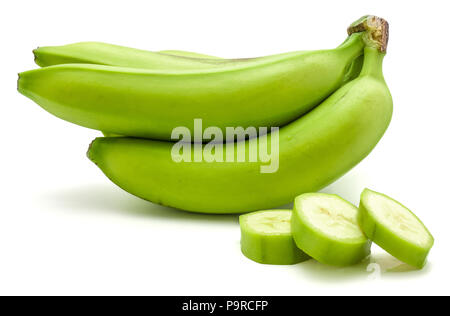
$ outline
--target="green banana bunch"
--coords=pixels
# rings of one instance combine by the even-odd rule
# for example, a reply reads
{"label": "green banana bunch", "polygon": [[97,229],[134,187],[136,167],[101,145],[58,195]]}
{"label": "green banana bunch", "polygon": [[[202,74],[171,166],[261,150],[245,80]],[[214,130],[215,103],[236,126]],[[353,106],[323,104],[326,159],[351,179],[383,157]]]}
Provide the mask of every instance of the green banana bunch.
{"label": "green banana bunch", "polygon": [[[368,155],[387,129],[392,115],[392,99],[382,73],[382,62],[385,55],[388,27],[384,20],[371,16],[350,27],[349,32],[362,27],[367,30],[362,34],[365,42],[363,69],[358,77],[340,88],[313,110],[275,132],[244,141],[227,144],[222,153],[212,149],[210,144],[193,144],[191,154],[194,159],[209,151],[225,161],[227,157],[234,156],[234,162],[206,161],[192,162],[173,160],[173,143],[124,137],[115,138],[109,137],[93,140],[87,155],[112,181],[125,190],[139,197],[160,204],[191,211],[207,213],[238,213],[275,207],[292,201],[294,197],[302,193],[316,191],[337,179]],[[280,148],[275,172],[261,173],[268,162],[260,157],[257,162],[239,161],[237,157],[239,152],[249,153],[251,148],[261,146],[269,148]]]}
{"label": "green banana bunch", "polygon": [[[19,75],[18,90],[56,116],[79,125],[115,134],[163,140],[170,140],[172,131],[177,126],[187,126],[193,134],[193,123],[195,118],[199,117],[203,118],[203,128],[218,127],[224,132],[227,126],[256,127],[269,127],[285,125],[313,108],[341,85],[352,62],[359,56],[364,45],[361,34],[355,32],[337,49],[306,52],[296,52],[251,59],[244,62],[225,61],[226,65],[207,69],[181,70],[177,66],[168,70],[125,68],[111,66],[80,64],[62,64],[24,72]],[[197,58],[188,58],[166,55],[171,58],[195,60]],[[208,59],[217,62],[223,62],[219,59]]]}

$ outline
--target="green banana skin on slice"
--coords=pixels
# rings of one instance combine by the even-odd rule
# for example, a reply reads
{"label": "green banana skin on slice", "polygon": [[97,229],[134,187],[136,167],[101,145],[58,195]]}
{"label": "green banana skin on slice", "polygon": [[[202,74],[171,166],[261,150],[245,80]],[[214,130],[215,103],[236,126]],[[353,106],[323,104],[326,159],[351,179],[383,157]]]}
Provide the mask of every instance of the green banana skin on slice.
{"label": "green banana skin on slice", "polygon": [[341,85],[349,65],[361,52],[363,45],[361,34],[352,34],[350,40],[336,49],[310,52],[299,52],[254,59],[247,62],[219,68],[190,71],[170,70],[162,71],[125,68],[97,65],[73,64],[52,66],[25,72],[19,75],[18,90],[57,117],[79,125],[115,134],[163,140],[171,140],[171,133],[175,127],[185,126],[194,134],[194,119],[201,118],[204,129],[211,127],[219,127],[224,133],[227,127],[265,127],[282,126],[295,119],[313,108]]}
{"label": "green banana skin on slice", "polygon": [[80,63],[83,64],[92,64],[138,68],[159,70],[170,69],[198,69],[215,67],[227,63],[233,63],[237,61],[233,60],[223,60],[217,57],[189,52],[172,50],[158,52],[154,52],[99,42],[82,42],[67,45],[40,47],[34,50],[35,63],[41,67],[45,67],[54,65]]}
{"label": "green banana skin on slice", "polygon": [[359,223],[367,237],[396,258],[412,266],[420,269],[424,267],[428,254],[434,243],[434,239],[423,223],[408,209],[398,202],[383,194],[365,188],[361,195]]}
{"label": "green banana skin on slice", "polygon": [[292,214],[292,210],[263,210],[239,216],[241,232],[241,252],[248,258],[259,263],[268,264],[287,265],[299,263],[311,258],[300,250],[295,244],[290,231],[290,219]]}
{"label": "green banana skin on slice", "polygon": [[[349,170],[371,152],[388,127],[392,113],[392,99],[382,74],[382,61],[385,54],[368,46],[364,51],[365,59],[363,69],[359,77],[339,89],[321,104],[297,120],[281,128],[278,133],[273,133],[233,144],[233,154],[243,149],[248,153],[249,146],[260,144],[267,140],[267,148],[272,148],[272,142],[279,136],[279,152],[278,169],[271,173],[261,173],[261,166],[266,166],[268,162],[205,162],[174,162],[171,155],[173,143],[123,137],[107,138],[99,138],[93,141],[88,152],[88,157],[116,184],[134,195],[153,202],[189,211],[208,213],[239,213],[272,208],[289,203],[301,193],[316,191],[337,179]],[[192,147],[192,155],[200,154],[207,145]],[[227,151],[225,145],[224,157]]]}
{"label": "green banana skin on slice", "polygon": [[325,264],[337,266],[347,266],[357,264],[367,257],[370,253],[371,242],[366,238],[358,225],[358,208],[336,195],[325,194],[321,193],[307,193],[299,196],[295,199],[293,212],[291,220],[291,229],[293,237],[297,246],[313,258],[318,261]]}

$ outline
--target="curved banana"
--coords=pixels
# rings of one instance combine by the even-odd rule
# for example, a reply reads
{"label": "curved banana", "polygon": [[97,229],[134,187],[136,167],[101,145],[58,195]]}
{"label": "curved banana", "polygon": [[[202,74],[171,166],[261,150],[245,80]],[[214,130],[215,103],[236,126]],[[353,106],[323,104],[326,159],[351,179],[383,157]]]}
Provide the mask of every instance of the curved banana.
{"label": "curved banana", "polygon": [[[161,69],[172,69],[176,70],[191,69],[199,69],[219,67],[231,62],[219,57],[198,53],[179,50],[164,50],[156,52],[152,52],[98,42],[82,42],[61,46],[57,46],[39,47],[33,51],[36,64],[43,67],[62,64],[75,63],[100,64],[105,65],[150,69],[156,70]],[[343,79],[343,84],[352,80],[358,76],[361,70],[363,56],[361,55],[350,64],[346,73]],[[186,59],[181,61],[170,58],[159,58],[161,54],[177,57],[189,57],[190,64]],[[250,58],[243,58],[239,59],[234,59],[235,62],[245,62],[251,60]],[[211,59],[221,60],[224,62],[212,62]],[[141,57],[136,59],[136,53]]]}
{"label": "curved banana", "polygon": [[78,63],[87,64],[94,64],[158,70],[159,69],[206,69],[219,66],[225,63],[233,63],[237,60],[225,60],[217,57],[189,52],[172,50],[158,52],[154,52],[99,42],[82,42],[67,45],[39,47],[33,51],[35,63],[41,67],[45,67],[54,65]]}
{"label": "curved banana", "polygon": [[[87,155],[112,181],[125,190],[139,197],[156,203],[190,211],[208,213],[240,213],[254,210],[271,208],[291,202],[294,197],[302,193],[316,191],[337,179],[368,155],[387,129],[392,115],[392,99],[382,73],[382,63],[385,53],[372,43],[364,49],[364,62],[362,71],[359,77],[339,89],[321,104],[297,120],[280,129],[279,133],[272,133],[245,141],[235,143],[224,148],[222,161],[176,162],[172,157],[173,143],[131,138],[98,138],[93,141]],[[262,173],[261,167],[267,167],[265,160],[261,158],[256,162],[237,162],[236,156],[238,152],[249,153],[250,149],[260,146],[267,142],[267,148],[275,148],[274,143],[279,143],[278,167],[274,173]],[[192,147],[192,157],[203,155],[211,144],[204,145],[198,144]],[[235,157],[234,162],[224,162],[229,153]],[[383,29],[387,34],[387,23]]]}
{"label": "curved banana", "polygon": [[[187,69],[204,69],[218,67],[235,62],[245,62],[251,60],[250,58],[233,59],[229,60],[214,56],[198,53],[179,50],[165,50],[157,52],[153,52],[98,42],[82,42],[61,46],[55,46],[39,47],[33,51],[36,64],[42,67],[63,64],[79,63],[96,64],[137,68],[151,69],[155,70],[168,69],[180,70]],[[361,69],[362,63],[362,55],[355,59],[349,67],[343,81],[345,83],[357,77]],[[162,57],[161,54],[168,55],[175,57],[187,57],[190,59],[178,59]]]}
{"label": "curved banana", "polygon": [[[156,63],[150,61],[141,63],[134,60],[136,49],[124,47],[118,50],[116,45],[107,44],[99,42],[82,42],[68,45],[60,46],[39,47],[33,51],[36,64],[42,67],[68,63],[81,63],[108,64],[115,66],[125,66],[129,65],[152,69]],[[180,69],[192,67],[193,70],[196,67],[201,69],[206,64],[212,68],[221,65],[208,62],[209,59],[221,59],[220,57],[198,53],[179,50],[163,50],[156,53],[165,54],[180,57],[186,57],[204,59],[208,59],[204,62],[200,60],[204,65],[198,66],[196,61],[192,64],[181,64],[176,65],[172,64],[166,65],[163,61],[172,61],[167,59],[160,60],[155,69],[164,66],[168,68]],[[356,78],[360,73],[362,66],[363,55],[359,55],[350,65],[343,79],[344,84]],[[104,136],[109,137],[117,137],[121,135],[105,132],[103,132]],[[80,51],[71,52],[71,48],[76,48],[80,47],[85,48]],[[153,58],[157,55],[149,51],[148,58]],[[146,51],[138,51],[144,56]],[[103,47],[100,51],[96,48]],[[131,62],[127,61],[129,57]],[[112,46],[113,50],[109,50]],[[111,55],[116,58],[111,58]]]}
{"label": "curved banana", "polygon": [[[75,63],[101,64],[105,65],[154,69],[172,69],[176,70],[191,69],[198,69],[219,67],[227,61],[220,57],[198,53],[180,50],[164,50],[156,52],[152,52],[98,42],[83,42],[61,46],[57,46],[39,47],[33,51],[36,64],[43,67],[61,64]],[[363,56],[361,55],[353,60],[344,76],[342,85],[356,78],[361,72]],[[165,58],[157,60],[159,56],[154,54],[165,54],[178,57],[187,57],[191,58],[192,63],[178,63],[174,63],[174,60]],[[136,51],[147,61],[141,63],[141,59],[135,59]],[[209,59],[216,59],[223,60],[224,63],[213,63]],[[249,58],[236,59],[234,60],[244,62],[250,60]],[[105,136],[113,136],[105,131]],[[101,47],[100,51],[97,47]]]}
{"label": "curved banana", "polygon": [[[116,45],[107,44],[99,42],[83,42],[61,46],[39,47],[33,51],[36,64],[42,67],[68,63],[82,63],[105,64],[109,62],[112,66],[127,66],[129,57],[131,61],[129,65],[139,66],[139,68],[147,68],[152,69],[155,63],[149,61],[148,63],[144,62],[141,64],[133,60],[136,49],[124,47],[118,51]],[[180,57],[185,57],[207,59],[222,59],[219,57],[198,53],[179,50],[163,50],[156,53],[165,54]],[[358,76],[361,69],[363,56],[361,55],[354,60],[349,67],[343,79],[343,83],[349,82]],[[174,67],[180,69],[191,66],[191,64],[173,65],[174,64],[164,65],[169,68]],[[103,132],[104,136],[109,137],[117,137],[122,135],[105,132]],[[211,67],[216,67],[221,64],[210,63],[206,60],[205,64]],[[71,52],[71,48],[81,47],[85,48],[80,51]],[[192,64],[192,70],[196,67],[201,69],[203,65],[200,66],[196,65],[197,61],[193,61],[196,64]],[[151,51],[147,58],[154,58],[155,56]],[[160,61],[154,69],[158,69],[162,65]],[[111,58],[110,55],[114,56],[117,54],[121,57]],[[139,51],[144,57],[146,51]],[[100,53],[106,51],[106,56]],[[98,47],[102,47],[99,53]],[[168,59],[163,59],[162,62]],[[108,49],[112,47],[111,51]],[[123,57],[130,56],[127,58]]]}
{"label": "curved banana", "polygon": [[336,49],[307,52],[296,52],[279,55],[253,59],[246,62],[210,69],[185,71],[175,70],[157,71],[96,65],[74,64],[52,66],[25,72],[19,74],[18,90],[56,116],[79,125],[115,134],[165,140],[170,140],[173,128],[186,125],[193,133],[193,123],[196,118],[203,118],[203,127],[218,127],[223,131],[228,127],[264,127],[281,126],[297,118],[311,109],[339,87],[350,64],[360,54],[364,45],[360,34],[353,34],[345,43]]}

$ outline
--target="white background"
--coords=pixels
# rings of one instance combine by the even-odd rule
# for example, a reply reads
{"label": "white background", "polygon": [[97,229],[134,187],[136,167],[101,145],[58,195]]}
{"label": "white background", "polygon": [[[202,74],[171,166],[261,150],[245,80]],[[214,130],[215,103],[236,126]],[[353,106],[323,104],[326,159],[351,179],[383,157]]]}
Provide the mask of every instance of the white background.
{"label": "white background", "polygon": [[[119,294],[198,295],[425,294],[450,294],[448,284],[450,280],[449,142],[450,131],[448,1],[238,1],[71,1],[8,1],[1,9],[1,137],[0,264],[0,294]],[[213,216],[192,214],[154,205],[134,197],[116,187],[85,156],[88,145],[100,132],[82,128],[55,118],[16,91],[17,72],[35,68],[31,51],[38,46],[59,45],[80,41],[102,41],[150,50],[179,49],[227,57],[250,57],[299,50],[335,47],[346,38],[346,26],[364,14],[380,15],[391,23],[391,36],[384,68],[385,76],[394,98],[394,116],[388,131],[371,155],[345,176],[323,191],[336,193],[356,204],[361,191],[366,186],[392,196],[410,207],[426,224],[437,240],[423,271],[383,272],[379,277],[366,271],[367,263],[344,269],[331,268],[312,261],[292,266],[266,266],[249,261],[239,251],[240,234],[237,216]],[[384,271],[400,264],[375,246],[373,261],[378,262]]]}

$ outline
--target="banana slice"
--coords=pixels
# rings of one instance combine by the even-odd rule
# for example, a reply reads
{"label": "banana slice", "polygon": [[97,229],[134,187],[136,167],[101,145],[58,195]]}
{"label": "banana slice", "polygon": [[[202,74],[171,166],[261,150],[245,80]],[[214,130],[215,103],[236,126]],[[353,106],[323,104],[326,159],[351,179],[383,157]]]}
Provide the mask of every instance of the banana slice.
{"label": "banana slice", "polygon": [[269,210],[265,211],[259,211],[239,216],[239,220],[241,229],[241,249],[243,254],[250,259],[259,263],[285,265],[298,263],[310,259],[307,255],[297,248],[292,238],[290,221],[292,213],[290,210]]}
{"label": "banana slice", "polygon": [[434,243],[434,239],[423,223],[408,209],[398,202],[383,194],[366,189],[361,194],[359,223],[367,237],[382,248],[398,259],[412,266],[420,269],[424,266],[429,252]]}
{"label": "banana slice", "polygon": [[371,242],[366,238],[358,225],[358,208],[336,195],[325,194],[321,193],[308,193],[298,196],[295,200],[291,223],[291,229],[293,237],[297,246],[313,258],[322,263],[338,266],[345,266],[355,264],[361,261],[370,254],[370,250]]}

